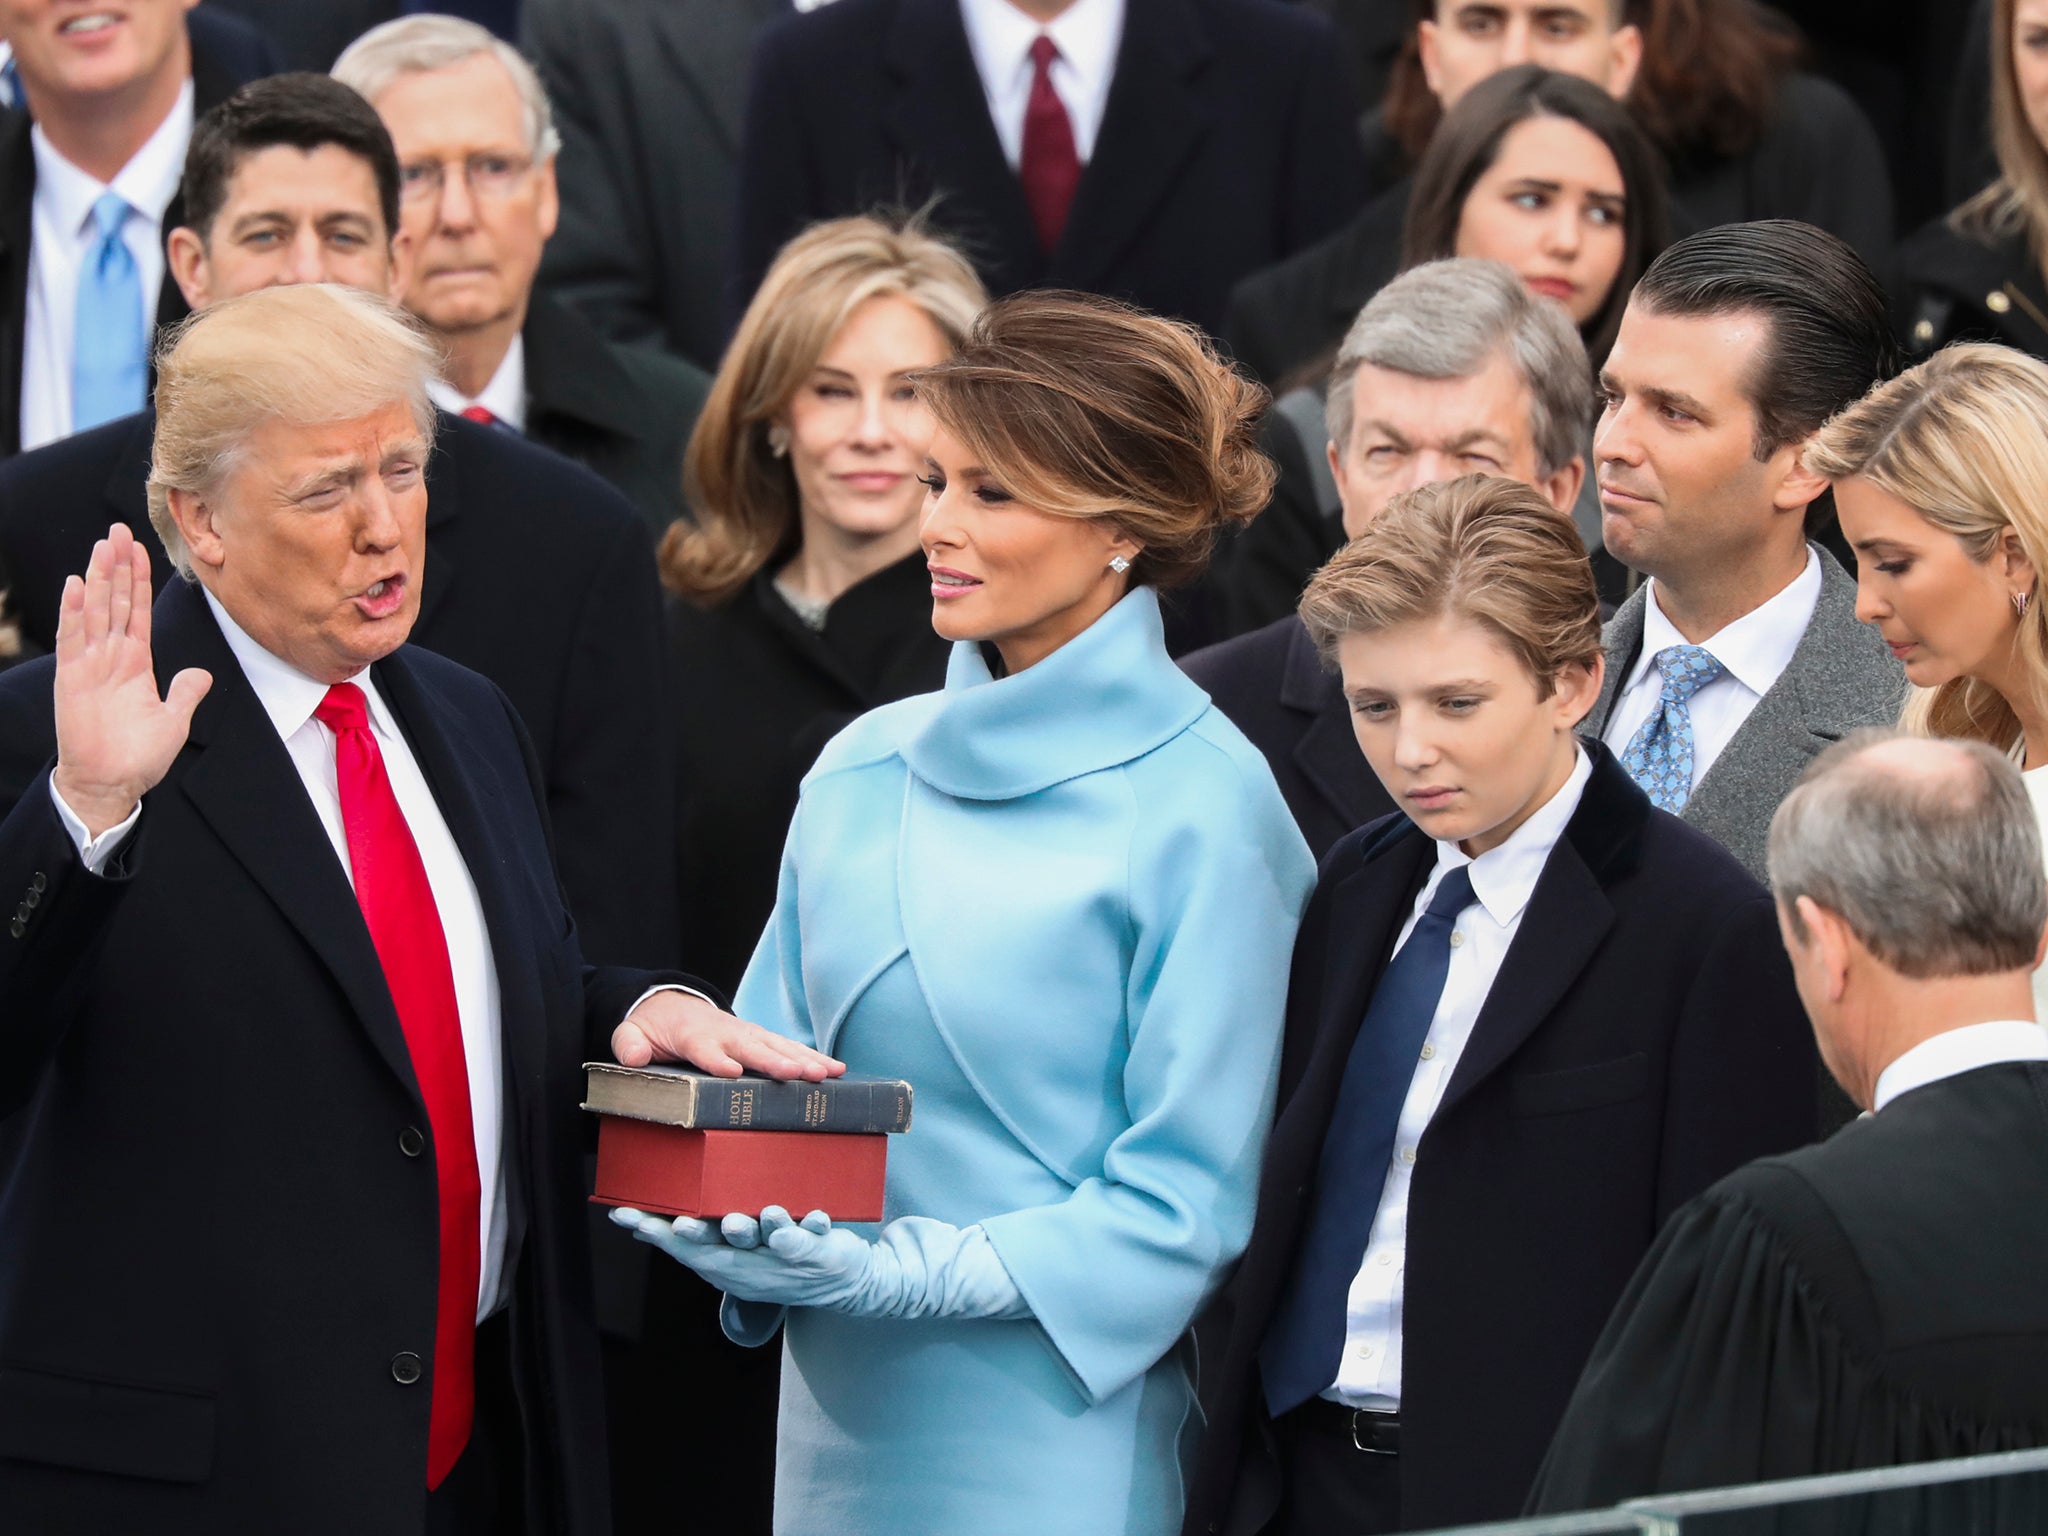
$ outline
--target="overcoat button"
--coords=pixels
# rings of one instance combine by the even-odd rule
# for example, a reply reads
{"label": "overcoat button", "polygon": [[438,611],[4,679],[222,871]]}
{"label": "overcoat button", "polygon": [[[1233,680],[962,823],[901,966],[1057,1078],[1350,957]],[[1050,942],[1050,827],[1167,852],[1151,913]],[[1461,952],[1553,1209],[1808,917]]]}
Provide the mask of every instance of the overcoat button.
{"label": "overcoat button", "polygon": [[391,1363],[391,1373],[394,1380],[401,1385],[409,1386],[418,1383],[423,1373],[423,1365],[419,1356],[411,1351],[402,1351],[394,1356]]}
{"label": "overcoat button", "polygon": [[425,1138],[422,1132],[415,1127],[407,1126],[399,1133],[398,1142],[401,1151],[407,1158],[418,1158],[425,1148]]}

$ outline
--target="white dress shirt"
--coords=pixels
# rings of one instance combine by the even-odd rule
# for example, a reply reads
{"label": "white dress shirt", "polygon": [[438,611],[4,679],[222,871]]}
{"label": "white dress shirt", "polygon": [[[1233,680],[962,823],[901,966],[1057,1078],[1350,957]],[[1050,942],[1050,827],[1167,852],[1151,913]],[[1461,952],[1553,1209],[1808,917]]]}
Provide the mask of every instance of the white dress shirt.
{"label": "white dress shirt", "polygon": [[[473,1133],[481,1186],[480,1224],[481,1252],[478,1321],[498,1309],[502,1299],[507,1234],[502,1139],[503,1069],[500,994],[489,934],[475,885],[413,754],[367,670],[350,679],[365,693],[370,721],[396,799],[425,866],[447,944],[470,1083]],[[260,647],[207,592],[206,600],[233,654],[286,747],[346,878],[354,884],[340,802],[334,733],[312,716],[329,689]],[[60,815],[91,871],[99,872],[141,812],[88,844],[84,825],[56,793],[51,790]]]}
{"label": "white dress shirt", "polygon": [[1436,865],[1417,898],[1394,951],[1405,944],[1447,873],[1467,866],[1476,900],[1455,919],[1446,981],[1398,1120],[1393,1157],[1361,1263],[1348,1291],[1346,1339],[1335,1382],[1323,1395],[1350,1406],[1393,1411],[1400,1400],[1406,1231],[1416,1150],[1443,1097],[1519,926],[1541,872],[1579,804],[1591,771],[1591,760],[1582,750],[1566,783],[1501,845],[1471,860],[1454,842],[1438,842]]}
{"label": "white dress shirt", "polygon": [[515,334],[507,353],[480,394],[468,398],[448,382],[438,377],[429,381],[428,391],[433,403],[445,411],[458,415],[471,406],[482,406],[501,422],[523,435],[526,429],[528,405],[524,371],[523,337]]}
{"label": "white dress shirt", "polygon": [[153,328],[165,271],[162,219],[179,186],[194,121],[194,87],[188,77],[170,114],[108,185],[66,160],[51,144],[39,124],[30,131],[36,178],[32,202],[32,236],[26,296],[20,429],[24,451],[69,435],[73,429],[72,385],[77,288],[83,264],[99,237],[92,207],[108,189],[119,193],[139,215],[128,218],[121,235],[138,268],[145,338]]}
{"label": "white dress shirt", "polygon": [[1049,35],[1060,52],[1049,70],[1052,88],[1068,113],[1078,159],[1084,166],[1091,160],[1109,96],[1124,23],[1126,0],[1077,0],[1050,23],[1042,25],[1006,0],[959,0],[967,38],[1003,153],[1013,171],[1021,165],[1026,111],[1035,68],[1029,51],[1039,35]]}
{"label": "white dress shirt", "polygon": [[1909,1091],[1979,1068],[2011,1062],[2048,1060],[2048,1030],[2033,1021],[2002,1020],[1961,1027],[1937,1034],[1902,1053],[1880,1075],[1873,1091],[1873,1113],[1879,1113],[1891,1102]]}
{"label": "white dress shirt", "polygon": [[[1758,702],[1784,672],[1810,624],[1823,584],[1819,558],[1809,545],[1806,565],[1798,576],[1771,599],[1699,643],[1721,663],[1722,671],[1693,694],[1688,705],[1694,734],[1693,788],[1697,787]],[[1654,577],[1647,592],[1641,650],[1611,714],[1603,739],[1618,758],[1661,705],[1663,680],[1653,658],[1666,647],[1689,644],[1662,610]]]}

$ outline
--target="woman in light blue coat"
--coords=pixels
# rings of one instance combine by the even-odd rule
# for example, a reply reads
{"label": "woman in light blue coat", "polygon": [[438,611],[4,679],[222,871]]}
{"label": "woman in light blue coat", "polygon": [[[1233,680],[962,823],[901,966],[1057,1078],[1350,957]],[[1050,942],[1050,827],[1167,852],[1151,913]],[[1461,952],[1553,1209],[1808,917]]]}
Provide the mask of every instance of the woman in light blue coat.
{"label": "woman in light blue coat", "polygon": [[1184,1461],[1199,1427],[1189,1327],[1247,1241],[1275,1082],[1289,954],[1315,871],[1262,758],[1167,657],[1156,591],[1199,574],[1218,530],[1264,505],[1272,471],[1252,446],[1260,393],[1224,367],[1190,329],[1101,301],[1040,293],[995,304],[961,354],[918,382],[936,421],[922,529],[939,633],[956,642],[945,689],[873,711],[832,742],[806,779],[782,866],[777,907],[736,999],[739,1014],[843,1059],[855,1073],[910,1079],[918,1095],[913,1131],[892,1141],[884,1225],[859,1229],[771,1210],[712,1224],[620,1213],[618,1218],[723,1288],[727,1332],[751,1345],[785,1333],[775,1515],[778,1533],[1147,1536],[1179,1529]]}

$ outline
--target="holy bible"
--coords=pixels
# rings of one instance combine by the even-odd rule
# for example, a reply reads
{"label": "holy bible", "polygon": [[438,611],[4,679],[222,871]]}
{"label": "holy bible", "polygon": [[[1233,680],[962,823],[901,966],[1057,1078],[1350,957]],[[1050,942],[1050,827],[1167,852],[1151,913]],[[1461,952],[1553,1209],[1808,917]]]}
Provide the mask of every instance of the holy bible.
{"label": "holy bible", "polygon": [[668,1215],[716,1219],[734,1211],[755,1214],[773,1204],[799,1216],[819,1209],[841,1222],[879,1221],[883,1215],[887,1137],[910,1126],[910,1084],[877,1079],[839,1078],[820,1083],[778,1082],[763,1078],[722,1079],[673,1067],[626,1068],[606,1063],[587,1063],[587,1109],[601,1116],[594,1202]]}

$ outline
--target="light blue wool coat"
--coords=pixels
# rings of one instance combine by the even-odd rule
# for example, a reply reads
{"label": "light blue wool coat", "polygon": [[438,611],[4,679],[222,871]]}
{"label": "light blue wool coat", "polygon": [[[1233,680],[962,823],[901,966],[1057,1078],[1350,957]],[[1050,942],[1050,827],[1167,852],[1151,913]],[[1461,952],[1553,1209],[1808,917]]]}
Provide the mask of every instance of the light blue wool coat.
{"label": "light blue wool coat", "polygon": [[[1069,644],[1024,673],[994,681],[977,646],[956,646],[944,690],[876,709],[832,741],[806,779],[784,857],[777,906],[735,1001],[738,1014],[843,1058],[854,1073],[907,1077],[917,1092],[913,1129],[891,1140],[886,1219],[914,1215],[983,1228],[1033,1314],[1023,1321],[861,1319],[809,1308],[787,1314],[775,1505],[778,1533],[1145,1536],[1179,1529],[1183,1463],[1198,1425],[1188,1328],[1248,1239],[1275,1084],[1290,952],[1314,866],[1262,758],[1167,657],[1156,597],[1139,588]],[[782,1313],[728,1300],[728,1332],[761,1343]]]}

